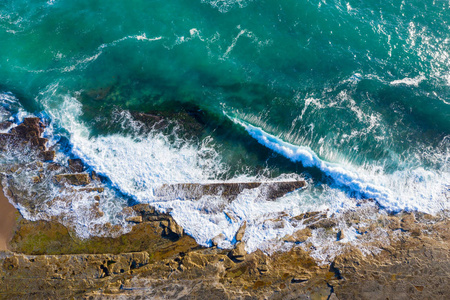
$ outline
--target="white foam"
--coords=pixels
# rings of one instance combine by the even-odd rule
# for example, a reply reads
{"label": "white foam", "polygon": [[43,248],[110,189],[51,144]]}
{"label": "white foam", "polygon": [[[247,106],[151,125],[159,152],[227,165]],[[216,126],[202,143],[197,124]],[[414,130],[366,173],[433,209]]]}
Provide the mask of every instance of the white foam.
{"label": "white foam", "polygon": [[219,10],[220,12],[225,13],[229,12],[232,9],[237,7],[238,8],[243,8],[247,6],[249,2],[253,1],[251,0],[201,0],[203,4],[204,3],[208,3],[213,7]]}
{"label": "white foam", "polygon": [[[243,239],[246,243],[246,250],[250,252],[260,249],[266,252],[289,249],[294,244],[284,242],[283,237],[303,228],[302,224],[290,219],[306,211],[327,211],[329,215],[356,208],[357,202],[349,196],[348,191],[375,199],[389,210],[409,209],[433,213],[450,207],[444,200],[445,186],[449,181],[448,171],[437,172],[420,168],[410,169],[388,174],[379,166],[365,167],[331,163],[320,159],[310,148],[292,145],[249,124],[236,119],[236,123],[245,127],[249,134],[261,143],[295,162],[299,162],[308,167],[317,167],[336,182],[333,187],[309,185],[306,190],[293,192],[275,201],[267,201],[259,188],[245,191],[230,203],[219,197],[205,196],[197,201],[190,201],[180,198],[161,199],[153,196],[154,189],[165,183],[205,183],[213,181],[227,169],[220,163],[220,157],[210,143],[195,145],[174,137],[169,138],[155,131],[143,136],[140,123],[132,119],[127,112],[120,112],[116,121],[140,134],[113,134],[91,137],[89,128],[79,119],[82,114],[82,104],[71,96],[57,96],[58,87],[54,86],[49,89],[42,102],[53,119],[69,132],[74,152],[95,170],[107,176],[118,189],[140,202],[150,203],[162,212],[169,212],[178,224],[202,246],[211,246],[214,238],[220,248],[232,248],[235,243],[235,234],[244,221],[248,225]],[[307,242],[316,246],[314,254],[318,260],[327,261],[344,248],[346,243],[357,243],[359,239],[353,228],[343,228],[346,238],[338,244],[330,237],[323,238],[318,231]],[[244,176],[231,181],[252,181],[265,179]],[[298,178],[288,174],[281,179]]]}
{"label": "white foam", "polygon": [[427,170],[422,167],[413,168],[388,174],[377,168],[372,173],[370,169],[349,165],[340,165],[322,160],[308,147],[292,145],[258,128],[242,121],[234,119],[235,123],[242,125],[252,137],[265,146],[295,162],[300,162],[306,167],[316,167],[332,178],[337,186],[347,188],[363,197],[375,199],[381,205],[390,211],[411,210],[417,210],[430,213],[435,213],[450,208],[448,201],[445,201],[445,196],[448,191],[447,185],[450,180],[450,175],[444,167],[442,171],[434,170]]}
{"label": "white foam", "polygon": [[414,78],[406,78],[408,77],[399,80],[395,80],[390,82],[391,85],[403,85],[419,87],[418,86],[424,79],[426,79],[425,76],[421,75]]}
{"label": "white foam", "polygon": [[[148,135],[128,136],[117,134],[94,137],[90,137],[88,128],[78,119],[81,114],[81,104],[74,98],[65,95],[64,99],[47,98],[43,102],[52,118],[60,123],[70,134],[70,139],[73,144],[73,152],[80,157],[96,171],[107,176],[120,191],[129,195],[138,201],[152,204],[161,211],[169,211],[176,221],[201,245],[210,246],[214,237],[224,235],[218,247],[229,248],[235,243],[234,237],[242,222],[247,221],[247,232],[245,236],[248,252],[261,248],[268,249],[273,247],[270,241],[277,239],[293,232],[294,228],[288,221],[267,221],[267,218],[277,219],[281,214],[296,215],[311,207],[318,208],[318,205],[308,198],[309,206],[302,202],[302,197],[291,195],[295,200],[284,198],[277,202],[264,200],[258,189],[243,192],[234,202],[228,203],[219,197],[205,196],[198,201],[187,201],[183,199],[167,199],[161,202],[158,197],[153,197],[153,190],[164,183],[190,183],[195,182],[206,183],[217,178],[225,170],[216,151],[206,143],[197,146],[178,140],[170,141],[161,133],[152,133]],[[139,130],[139,124],[128,118],[126,114],[122,116],[129,121],[123,122]],[[253,181],[258,180],[245,175],[230,181]],[[298,179],[298,175],[285,176],[277,180]]]}
{"label": "white foam", "polygon": [[[175,138],[175,141],[169,142],[169,137],[157,132],[152,132],[142,135],[130,135],[112,134],[90,138],[90,130],[78,119],[82,112],[82,106],[74,97],[64,96],[55,108],[50,102],[46,102],[47,110],[54,120],[58,120],[60,126],[66,129],[70,134],[70,139],[73,144],[73,152],[81,158],[97,172],[109,177],[115,186],[125,193],[140,201],[147,201],[152,198],[154,189],[165,183],[188,183],[203,182],[216,177],[224,171],[223,166],[220,162],[220,158],[207,139],[199,145],[194,145],[187,143],[181,139]],[[127,124],[132,125],[131,119]]]}

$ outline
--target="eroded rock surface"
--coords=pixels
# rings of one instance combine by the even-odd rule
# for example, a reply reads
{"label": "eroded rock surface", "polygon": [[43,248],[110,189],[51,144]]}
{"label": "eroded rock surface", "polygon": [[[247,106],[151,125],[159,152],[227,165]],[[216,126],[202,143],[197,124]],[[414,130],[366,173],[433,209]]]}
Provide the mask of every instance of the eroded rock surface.
{"label": "eroded rock surface", "polygon": [[[107,252],[115,248],[117,254],[33,256],[9,253],[4,253],[0,261],[2,267],[0,293],[9,299],[27,298],[23,291],[26,287],[31,292],[30,296],[53,297],[59,295],[81,297],[93,299],[168,299],[399,299],[447,299],[450,283],[450,223],[445,216],[438,217],[422,214],[401,213],[396,215],[380,214],[370,222],[360,211],[350,212],[346,215],[347,220],[355,219],[360,225],[362,245],[346,241],[346,237],[336,242],[345,245],[329,264],[323,264],[312,256],[314,251],[307,246],[315,230],[328,230],[330,235],[337,234],[325,225],[318,229],[312,229],[308,227],[292,236],[295,246],[284,252],[276,252],[269,255],[259,251],[248,254],[245,250],[245,241],[238,242],[234,250],[198,247],[193,239],[185,235],[172,239],[165,234],[166,228],[170,228],[171,217],[157,214],[153,208],[147,205],[138,205],[133,208],[142,219],[142,223],[137,224],[130,233],[118,238],[70,242],[70,234],[57,229],[56,222],[41,226],[35,222],[20,225],[11,244],[16,246],[15,251],[28,251],[26,247],[19,248],[31,234],[39,236],[42,241],[47,233],[48,244],[39,244],[35,238],[28,245],[50,250],[49,245],[62,241],[67,247],[58,246],[54,248],[66,251],[92,251]],[[385,230],[388,241],[365,240],[365,236],[376,230]],[[309,214],[298,219],[308,219],[313,216],[320,225],[320,214]],[[381,251],[368,252],[363,249],[375,249],[376,244]],[[132,255],[120,252],[138,251]],[[330,221],[339,222],[333,217],[329,217]],[[24,276],[33,273],[32,277]]]}
{"label": "eroded rock surface", "polygon": [[[284,251],[263,252],[259,250],[252,253],[246,251],[246,223],[242,224],[235,237],[235,249],[201,248],[169,214],[161,214],[149,205],[143,204],[123,208],[119,213],[131,227],[131,231],[123,233],[120,226],[106,223],[92,229],[115,233],[108,236],[96,236],[85,239],[78,237],[73,227],[63,225],[72,223],[69,214],[38,221],[19,220],[16,231],[9,246],[13,252],[0,252],[0,299],[71,298],[106,299],[302,299],[448,299],[450,282],[450,222],[446,211],[439,216],[405,212],[392,215],[380,212],[376,206],[362,204],[341,214],[328,216],[326,212],[308,212],[288,219],[298,228],[291,234],[280,238]],[[104,217],[100,204],[106,188],[94,172],[88,173],[80,162],[71,159],[67,164],[51,162],[55,156],[54,150],[46,148],[46,139],[41,136],[44,125],[36,118],[28,118],[20,125],[0,135],[0,147],[4,149],[18,144],[33,160],[13,165],[6,171],[6,182],[12,181],[16,175],[44,189],[56,180],[60,189],[65,195],[48,201],[35,192],[22,189],[11,183],[7,190],[8,196],[16,202],[32,211],[38,212],[49,206],[71,206],[78,198],[69,196],[82,194],[90,200],[88,212],[98,219]],[[163,186],[162,194],[183,192],[186,198],[195,200],[204,195],[220,195],[232,201],[244,189],[260,188],[265,199],[273,199],[304,186],[304,181],[270,183],[190,184]],[[282,223],[286,216],[280,216],[274,223]],[[2,128],[10,128],[12,124],[3,124]]]}
{"label": "eroded rock surface", "polygon": [[191,184],[193,183],[164,185],[158,190],[155,192],[155,196],[175,198],[180,198],[192,200],[197,200],[206,195],[219,195],[230,201],[234,200],[244,189],[250,189],[261,188],[261,197],[271,200],[278,198],[288,193],[306,186],[306,183],[303,179],[298,181],[263,182],[253,182],[229,183],[229,182],[205,184]]}

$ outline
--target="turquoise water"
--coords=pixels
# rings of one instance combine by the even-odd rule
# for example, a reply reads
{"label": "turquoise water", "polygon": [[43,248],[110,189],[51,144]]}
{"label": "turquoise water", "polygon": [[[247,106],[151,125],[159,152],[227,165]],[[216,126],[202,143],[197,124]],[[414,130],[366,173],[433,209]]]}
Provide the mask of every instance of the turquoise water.
{"label": "turquoise water", "polygon": [[[312,179],[312,183],[328,191],[328,185],[346,194],[348,198],[375,198],[381,206],[394,210],[405,209],[435,211],[448,206],[450,122],[450,7],[449,1],[317,1],[295,0],[273,1],[217,1],[82,0],[78,1],[58,0],[41,1],[19,0],[3,0],[0,6],[0,87],[3,92],[12,92],[28,112],[43,112],[53,120],[55,131],[67,137],[74,146],[74,153],[110,179],[115,187],[139,201],[148,201],[143,195],[155,184],[164,182],[202,181],[259,176],[273,177],[293,173]],[[209,129],[197,142],[166,140],[165,151],[174,151],[174,157],[165,164],[150,145],[129,136],[131,121],[123,116],[128,112],[145,112],[164,109],[177,110],[181,107],[202,111]],[[302,196],[322,204],[324,194],[308,191]],[[135,167],[150,162],[147,170],[134,171]],[[123,149],[116,148],[118,140],[126,138]],[[125,121],[126,127],[107,126]],[[120,173],[125,166],[130,172]]]}

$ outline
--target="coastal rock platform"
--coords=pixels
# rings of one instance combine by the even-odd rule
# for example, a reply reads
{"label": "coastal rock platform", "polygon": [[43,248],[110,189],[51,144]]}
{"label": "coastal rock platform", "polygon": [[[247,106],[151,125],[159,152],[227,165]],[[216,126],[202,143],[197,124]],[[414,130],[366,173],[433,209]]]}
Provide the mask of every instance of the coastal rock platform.
{"label": "coastal rock platform", "polygon": [[[391,235],[388,246],[378,253],[363,254],[359,248],[351,245],[336,256],[331,264],[318,264],[309,251],[297,246],[286,252],[278,252],[268,255],[260,251],[249,254],[238,250],[240,243],[234,251],[199,247],[192,238],[185,236],[169,237],[164,232],[163,222],[155,216],[150,222],[151,208],[139,206],[137,210],[150,212],[145,221],[136,225],[130,233],[117,238],[95,238],[88,240],[73,240],[66,228],[57,223],[20,221],[10,246],[14,252],[2,252],[0,259],[0,297],[6,299],[19,299],[71,297],[89,299],[168,299],[317,299],[446,299],[450,282],[450,221],[426,215],[404,213],[394,216],[380,217],[376,222]],[[166,222],[174,222],[170,218],[164,217]],[[36,252],[43,255],[30,255]],[[378,230],[372,227],[368,231]]]}
{"label": "coastal rock platform", "polygon": [[[447,211],[435,216],[421,213],[401,212],[390,214],[380,211],[369,198],[351,210],[339,215],[329,215],[325,212],[306,212],[290,219],[303,227],[279,240],[285,246],[284,251],[263,252],[259,250],[247,254],[245,234],[247,224],[243,223],[236,234],[234,249],[220,249],[214,245],[208,248],[198,245],[168,213],[161,213],[149,204],[140,204],[124,207],[120,213],[132,229],[124,233],[118,225],[105,224],[102,229],[108,231],[110,236],[77,237],[75,228],[64,223],[66,216],[54,217],[33,221],[18,216],[12,238],[8,243],[8,251],[0,251],[0,299],[67,299],[351,299],[448,299],[450,280],[450,223]],[[61,192],[82,193],[94,199],[91,213],[98,218],[104,217],[98,204],[105,188],[97,174],[85,168],[79,160],[69,159],[67,166],[54,162],[55,150],[46,148],[46,139],[41,137],[44,126],[37,118],[29,118],[8,133],[0,135],[0,141],[3,148],[20,145],[38,159],[25,166],[13,166],[2,179],[6,182],[19,172],[29,174],[31,181],[37,184],[52,183],[59,187]],[[303,180],[290,182],[189,184],[167,185],[162,187],[161,194],[178,196],[181,192],[187,199],[195,200],[204,194],[220,195],[230,202],[243,190],[263,187],[268,201],[307,185]],[[4,191],[15,204],[39,212],[39,205],[55,205],[42,202],[12,184]],[[322,252],[317,249],[317,240],[328,241],[322,248]],[[70,204],[78,198],[60,198]]]}

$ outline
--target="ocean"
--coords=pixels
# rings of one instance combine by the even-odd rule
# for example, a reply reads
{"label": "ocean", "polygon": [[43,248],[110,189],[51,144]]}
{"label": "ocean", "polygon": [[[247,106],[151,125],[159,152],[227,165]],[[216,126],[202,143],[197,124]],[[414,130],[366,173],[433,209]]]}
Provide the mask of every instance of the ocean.
{"label": "ocean", "polygon": [[[47,204],[59,196],[59,189],[50,182],[34,184],[23,175],[8,174],[12,162],[29,162],[30,158],[1,154],[1,170],[8,179],[3,186],[14,184],[35,191],[30,197],[45,204],[35,211],[15,204],[27,219],[44,219],[63,214],[81,237],[110,234],[92,227],[107,222],[123,226],[124,232],[131,229],[120,212],[124,207],[138,203],[150,203],[162,212],[168,212],[202,246],[211,246],[213,237],[222,236],[219,247],[230,248],[236,243],[234,236],[243,222],[248,222],[245,237],[247,251],[275,251],[287,246],[279,239],[299,228],[289,218],[308,211],[323,211],[330,215],[345,212],[370,199],[381,213],[396,213],[404,210],[438,214],[450,210],[450,3],[446,1],[396,1],[392,2],[323,0],[197,0],[191,1],[107,0],[3,0],[0,4],[0,87],[1,121],[21,122],[25,116],[37,115],[48,124],[45,135],[57,151],[57,161],[64,165],[69,157],[82,159],[87,167],[105,178],[106,190],[100,204],[104,215],[100,218],[85,213],[92,197],[77,196],[77,204],[56,206]],[[229,204],[212,195],[198,201],[157,197],[153,191],[164,184],[295,180],[306,179],[308,186],[271,202],[254,190],[246,190]],[[200,121],[203,130],[185,133],[175,124],[169,131],[147,128],[138,115],[163,111],[173,116],[186,111]],[[358,233],[344,224],[349,243]]]}

